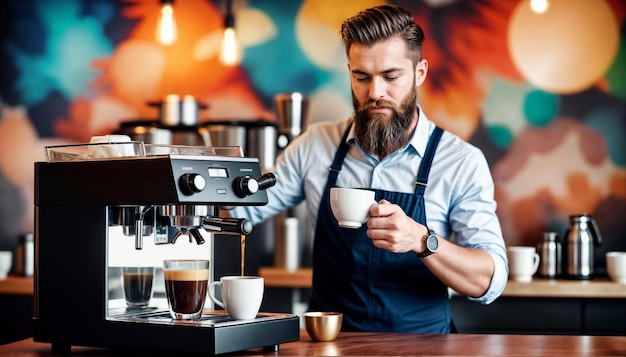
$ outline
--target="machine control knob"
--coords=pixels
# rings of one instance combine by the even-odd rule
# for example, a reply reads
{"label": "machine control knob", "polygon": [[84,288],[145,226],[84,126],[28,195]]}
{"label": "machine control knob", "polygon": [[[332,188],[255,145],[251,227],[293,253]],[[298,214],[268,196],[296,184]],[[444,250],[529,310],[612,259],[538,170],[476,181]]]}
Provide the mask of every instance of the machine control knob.
{"label": "machine control knob", "polygon": [[272,173],[267,173],[256,179],[249,176],[244,176],[236,178],[233,183],[233,187],[235,192],[238,197],[243,197],[251,195],[261,190],[265,190],[275,185],[276,181],[276,176]]}
{"label": "machine control knob", "polygon": [[233,188],[237,196],[242,197],[248,196],[256,193],[259,189],[259,184],[257,180],[249,176],[243,176],[235,179],[233,183]]}
{"label": "machine control knob", "polygon": [[185,194],[189,195],[200,192],[206,187],[206,181],[204,177],[199,174],[195,173],[188,173],[181,176],[180,181],[180,185],[181,189]]}

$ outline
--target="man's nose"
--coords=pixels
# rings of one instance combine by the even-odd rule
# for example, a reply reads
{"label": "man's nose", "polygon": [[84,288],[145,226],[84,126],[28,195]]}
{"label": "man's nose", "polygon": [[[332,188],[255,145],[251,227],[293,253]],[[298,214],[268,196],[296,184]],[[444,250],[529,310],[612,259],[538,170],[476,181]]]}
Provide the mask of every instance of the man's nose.
{"label": "man's nose", "polygon": [[382,79],[375,78],[370,82],[369,95],[370,99],[374,101],[379,99],[384,98],[386,85]]}

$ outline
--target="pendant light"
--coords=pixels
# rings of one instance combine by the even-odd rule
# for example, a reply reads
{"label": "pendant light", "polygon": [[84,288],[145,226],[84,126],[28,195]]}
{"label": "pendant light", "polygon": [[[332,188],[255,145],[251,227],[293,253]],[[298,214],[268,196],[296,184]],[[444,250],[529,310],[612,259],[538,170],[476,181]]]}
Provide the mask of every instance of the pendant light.
{"label": "pendant light", "polygon": [[238,51],[238,45],[235,30],[235,22],[232,7],[232,0],[226,0],[226,12],[224,22],[224,30],[220,53],[220,62],[227,66],[232,66],[238,64],[240,60],[240,57]]}
{"label": "pendant light", "polygon": [[171,45],[176,41],[177,37],[177,29],[175,19],[174,17],[173,0],[160,0],[161,7],[160,12],[159,18],[157,24],[157,28],[156,37],[157,41],[163,45]]}

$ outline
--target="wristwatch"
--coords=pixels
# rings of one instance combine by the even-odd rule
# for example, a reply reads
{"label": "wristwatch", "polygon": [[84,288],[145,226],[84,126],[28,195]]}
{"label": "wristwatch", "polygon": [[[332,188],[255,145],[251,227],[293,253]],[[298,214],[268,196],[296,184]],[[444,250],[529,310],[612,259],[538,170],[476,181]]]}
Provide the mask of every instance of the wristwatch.
{"label": "wristwatch", "polygon": [[428,235],[424,236],[424,242],[425,250],[421,253],[416,253],[417,257],[423,258],[429,256],[433,254],[437,251],[439,244],[438,237],[434,231],[430,229],[428,229],[429,233]]}

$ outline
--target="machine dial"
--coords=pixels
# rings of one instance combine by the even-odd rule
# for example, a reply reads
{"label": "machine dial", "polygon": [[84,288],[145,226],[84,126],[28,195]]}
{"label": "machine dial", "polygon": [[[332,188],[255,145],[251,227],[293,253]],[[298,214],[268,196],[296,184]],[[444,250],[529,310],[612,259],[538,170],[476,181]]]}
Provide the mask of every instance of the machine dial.
{"label": "machine dial", "polygon": [[236,178],[233,183],[233,188],[235,192],[238,197],[243,197],[251,195],[261,190],[265,190],[270,187],[274,186],[276,182],[276,176],[272,173],[267,173],[256,179],[249,176],[244,176]]}
{"label": "machine dial", "polygon": [[259,188],[259,185],[257,180],[249,176],[243,176],[235,179],[233,183],[233,188],[237,196],[242,197],[248,196],[253,194],[257,192]]}
{"label": "machine dial", "polygon": [[204,177],[199,174],[195,173],[188,173],[181,176],[180,181],[180,188],[185,194],[189,195],[200,192],[206,187],[206,181]]}

